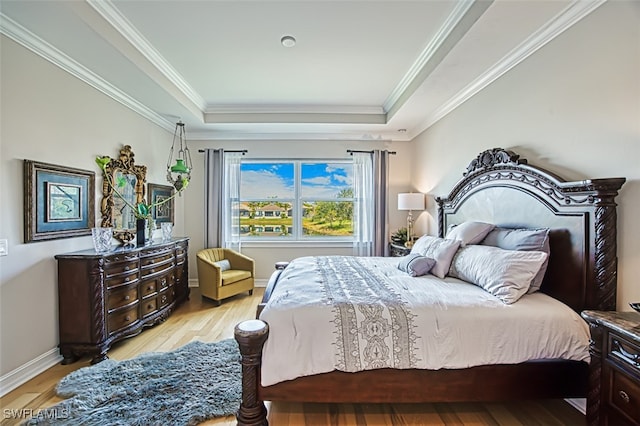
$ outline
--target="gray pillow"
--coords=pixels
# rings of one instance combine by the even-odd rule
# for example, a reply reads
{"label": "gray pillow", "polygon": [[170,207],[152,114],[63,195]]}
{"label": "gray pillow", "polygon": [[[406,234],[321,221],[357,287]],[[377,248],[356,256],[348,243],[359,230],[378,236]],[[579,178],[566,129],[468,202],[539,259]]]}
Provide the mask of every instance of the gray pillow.
{"label": "gray pillow", "polygon": [[[506,250],[529,251],[540,251],[550,255],[549,236],[549,229],[545,228],[539,229],[523,229],[497,227],[489,232],[480,244],[490,246],[498,247]],[[548,255],[539,271],[532,281],[527,293],[532,293],[540,289],[548,264]]]}
{"label": "gray pillow", "polygon": [[489,223],[473,221],[467,221],[451,227],[445,238],[448,239],[461,241],[461,247],[468,245],[479,244],[487,235],[491,231],[495,228],[495,225]]}
{"label": "gray pillow", "polygon": [[402,258],[398,264],[398,268],[402,271],[407,273],[413,277],[425,275],[432,269],[436,262],[434,259],[427,257],[421,255],[417,253],[412,253]]}
{"label": "gray pillow", "polygon": [[547,257],[547,254],[539,251],[526,251],[504,250],[497,247],[478,245],[469,245],[458,250],[452,262],[449,275],[477,285],[500,299],[506,304],[511,304],[517,301],[528,289],[532,280]]}
{"label": "gray pillow", "polygon": [[221,271],[231,270],[231,266],[229,260],[225,259],[222,260],[214,262],[214,264],[220,267]]}
{"label": "gray pillow", "polygon": [[450,240],[426,235],[422,235],[412,247],[411,254],[415,253],[434,259],[436,263],[433,267],[430,272],[434,275],[440,278],[444,278],[447,274],[453,258],[461,243],[461,240]]}

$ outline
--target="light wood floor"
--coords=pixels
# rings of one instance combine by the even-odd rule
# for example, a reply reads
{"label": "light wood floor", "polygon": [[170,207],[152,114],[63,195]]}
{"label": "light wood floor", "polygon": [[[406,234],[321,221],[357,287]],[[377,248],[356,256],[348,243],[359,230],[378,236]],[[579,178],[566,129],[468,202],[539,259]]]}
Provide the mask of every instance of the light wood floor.
{"label": "light wood floor", "polygon": [[[544,400],[500,404],[494,403],[419,404],[315,404],[267,403],[270,424],[278,426],[321,425],[345,426],[358,425],[368,426],[387,425],[506,425],[510,426],[557,425],[581,426],[585,424],[584,416],[562,400]],[[256,306],[262,298],[263,289],[257,288],[253,296],[241,295],[229,299],[217,308],[211,303],[201,298],[197,288],[192,288],[190,300],[175,311],[166,322],[146,330],[136,337],[115,344],[108,353],[110,358],[118,360],[131,358],[143,352],[172,350],[194,340],[210,342],[233,337],[234,326],[243,320],[254,318]],[[34,410],[49,407],[60,401],[54,391],[55,384],[67,374],[90,363],[88,357],[70,365],[56,365],[0,399],[0,407],[2,411],[1,425],[16,425],[25,419],[12,418],[13,410]],[[230,417],[208,421],[205,425],[235,425],[235,417]]]}

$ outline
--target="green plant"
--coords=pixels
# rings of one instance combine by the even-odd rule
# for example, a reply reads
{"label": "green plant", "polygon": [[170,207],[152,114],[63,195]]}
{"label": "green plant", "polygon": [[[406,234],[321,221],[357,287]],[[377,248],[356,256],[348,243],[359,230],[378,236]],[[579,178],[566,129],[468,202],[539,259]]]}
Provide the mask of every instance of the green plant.
{"label": "green plant", "polygon": [[399,228],[398,230],[391,235],[391,239],[394,243],[403,245],[408,239],[408,235],[407,228]]}

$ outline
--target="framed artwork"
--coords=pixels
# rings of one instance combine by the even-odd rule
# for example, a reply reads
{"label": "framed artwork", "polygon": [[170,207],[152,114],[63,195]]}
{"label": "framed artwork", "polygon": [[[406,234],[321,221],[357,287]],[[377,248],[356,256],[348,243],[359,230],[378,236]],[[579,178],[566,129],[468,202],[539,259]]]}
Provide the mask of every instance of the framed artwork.
{"label": "framed artwork", "polygon": [[24,160],[24,239],[25,243],[37,241],[66,238],[91,234],[91,230],[95,225],[95,209],[94,205],[95,187],[95,176],[94,172],[28,160]]}
{"label": "framed artwork", "polygon": [[151,212],[152,219],[157,223],[169,222],[174,223],[174,199],[164,202],[167,198],[171,198],[174,190],[172,186],[148,183],[148,204],[152,205]]}

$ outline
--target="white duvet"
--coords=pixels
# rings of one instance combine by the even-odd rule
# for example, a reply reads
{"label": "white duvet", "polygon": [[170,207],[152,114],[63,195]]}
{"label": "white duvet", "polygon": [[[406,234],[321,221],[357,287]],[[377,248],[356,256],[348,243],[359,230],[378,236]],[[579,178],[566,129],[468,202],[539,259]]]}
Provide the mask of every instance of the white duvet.
{"label": "white duvet", "polygon": [[541,293],[527,294],[515,303],[507,305],[478,286],[453,278],[440,279],[432,275],[412,277],[397,268],[399,258],[385,257],[363,257],[326,256],[297,258],[283,271],[269,301],[260,316],[270,327],[262,358],[262,385],[266,386],[303,376],[339,370],[352,371],[381,368],[453,369],[488,364],[512,364],[535,359],[564,359],[589,361],[589,328],[579,315],[562,303]]}

